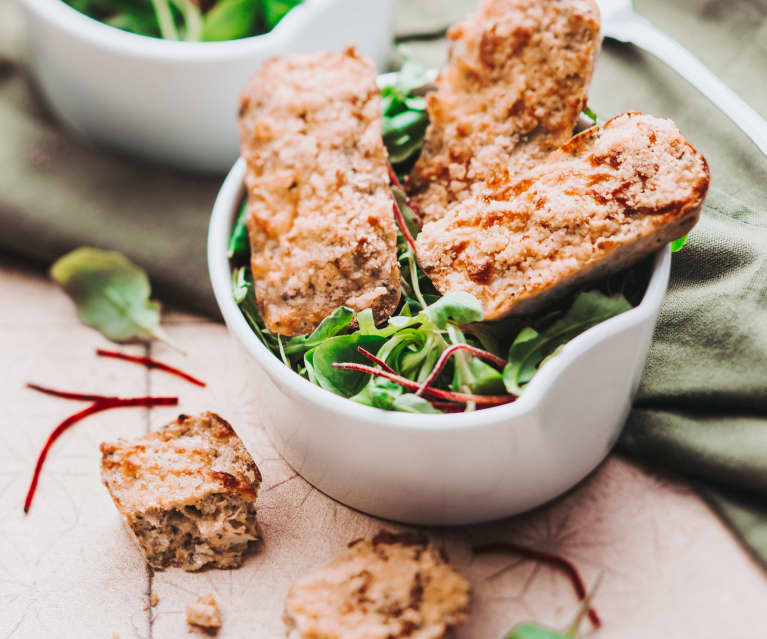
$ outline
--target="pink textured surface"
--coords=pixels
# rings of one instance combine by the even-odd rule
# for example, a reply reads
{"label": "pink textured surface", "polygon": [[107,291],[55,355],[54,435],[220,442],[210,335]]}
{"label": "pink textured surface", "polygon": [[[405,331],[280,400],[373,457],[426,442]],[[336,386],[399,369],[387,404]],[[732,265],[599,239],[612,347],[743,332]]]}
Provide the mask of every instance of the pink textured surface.
{"label": "pink textured surface", "polygon": [[[180,638],[189,636],[185,621],[185,605],[211,591],[222,609],[222,639],[250,636],[269,639],[283,636],[282,602],[291,581],[333,556],[349,540],[375,532],[383,526],[401,528],[343,507],[306,484],[275,453],[253,416],[258,391],[241,372],[240,359],[223,326],[189,316],[170,315],[165,319],[170,336],[188,351],[186,358],[160,345],[151,347],[151,355],[201,377],[209,384],[204,390],[157,371],[94,356],[96,347],[110,347],[100,335],[79,323],[67,298],[41,276],[0,261],[0,394],[5,413],[0,431],[0,638],[58,637]],[[602,639],[628,639],[654,637],[763,639],[764,603],[767,599],[767,578],[687,484],[651,473],[613,457],[566,497],[524,516],[479,526],[425,530],[471,580],[475,593],[471,622],[458,633],[458,639],[495,639],[519,621],[534,619],[559,628],[568,622],[577,605],[569,583],[556,571],[513,556],[471,556],[470,544],[505,539],[559,553],[575,561],[589,584],[601,573],[605,574],[595,605],[605,621],[602,631],[584,634]],[[239,570],[189,573],[173,569],[151,575],[127,535],[99,477],[99,442],[120,436],[133,437],[172,420],[180,410],[189,414],[208,409],[220,413],[238,429],[265,477],[258,506],[266,542]],[[86,391],[127,394],[179,394],[180,408],[126,409],[94,416],[67,433],[52,449],[31,514],[22,516],[22,503],[36,455],[53,426],[82,405],[23,390],[27,381]],[[157,607],[149,607],[150,594],[160,598]],[[144,353],[143,347],[130,347],[129,352]]]}

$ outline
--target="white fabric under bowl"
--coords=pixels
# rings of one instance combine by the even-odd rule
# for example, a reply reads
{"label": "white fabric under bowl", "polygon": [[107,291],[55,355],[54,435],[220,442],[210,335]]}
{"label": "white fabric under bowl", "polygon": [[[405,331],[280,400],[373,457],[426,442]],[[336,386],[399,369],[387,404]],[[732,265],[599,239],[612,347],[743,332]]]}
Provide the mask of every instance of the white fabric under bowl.
{"label": "white fabric under bowl", "polygon": [[[671,253],[667,246],[656,254],[648,288],[640,305],[584,332],[565,345],[561,353],[544,365],[515,403],[469,413],[428,415],[388,412],[358,404],[317,387],[290,370],[261,343],[232,299],[230,266],[226,255],[227,243],[244,190],[245,162],[238,159],[222,186],[214,206],[208,236],[209,273],[217,302],[230,332],[246,358],[257,389],[256,396],[242,399],[257,404],[259,417],[278,450],[297,472],[321,491],[350,506],[379,517],[417,524],[462,524],[495,519],[533,508],[568,490],[597,466],[610,451],[625,421],[643,369],[655,325],[669,280]],[[234,424],[239,429],[259,427],[255,424]]]}

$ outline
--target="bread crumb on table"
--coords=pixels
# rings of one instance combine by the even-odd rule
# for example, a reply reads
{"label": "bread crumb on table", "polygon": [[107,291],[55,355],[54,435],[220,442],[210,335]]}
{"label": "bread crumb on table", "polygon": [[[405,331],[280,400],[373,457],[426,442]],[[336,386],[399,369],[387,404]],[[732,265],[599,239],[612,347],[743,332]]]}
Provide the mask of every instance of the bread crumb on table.
{"label": "bread crumb on table", "polygon": [[209,631],[216,631],[221,628],[222,624],[221,615],[216,601],[212,593],[200,597],[194,602],[186,606],[186,620],[189,625],[199,627]]}
{"label": "bread crumb on table", "polygon": [[214,413],[207,412],[197,417],[182,415],[161,429],[134,440],[102,444],[102,479],[148,563],[158,569],[175,565],[191,572],[209,566],[228,568],[240,566],[246,553],[261,536],[256,519],[256,501],[261,475],[251,456],[229,423]]}
{"label": "bread crumb on table", "polygon": [[449,564],[446,556],[422,535],[415,533],[394,533],[382,531],[371,540],[355,540],[332,561],[300,579],[290,588],[285,603],[284,619],[290,639],[397,639],[407,637],[411,639],[441,639],[452,629],[466,621],[470,602],[470,586],[468,581]]}

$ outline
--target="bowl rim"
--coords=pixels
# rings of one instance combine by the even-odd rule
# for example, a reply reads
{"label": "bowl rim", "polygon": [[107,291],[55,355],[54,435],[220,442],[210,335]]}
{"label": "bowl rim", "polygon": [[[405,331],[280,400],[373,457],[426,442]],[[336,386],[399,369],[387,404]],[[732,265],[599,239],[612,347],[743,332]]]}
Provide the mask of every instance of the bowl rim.
{"label": "bowl rim", "polygon": [[547,397],[547,391],[567,367],[600,343],[639,324],[656,321],[669,282],[671,261],[670,244],[655,252],[652,271],[644,296],[640,304],[585,331],[565,344],[560,353],[541,367],[520,398],[510,404],[464,413],[442,414],[435,415],[385,411],[360,404],[327,391],[295,373],[271,353],[252,330],[231,295],[231,270],[227,254],[227,245],[238,207],[245,190],[243,182],[246,164],[241,156],[235,163],[223,183],[213,206],[207,241],[207,254],[210,280],[218,306],[231,333],[273,380],[287,387],[294,393],[340,417],[392,429],[443,430],[457,430],[467,428],[492,427],[534,412]]}
{"label": "bowl rim", "polygon": [[167,61],[206,60],[216,60],[251,55],[258,49],[271,49],[300,29],[303,25],[311,23],[315,17],[340,0],[307,0],[290,10],[280,22],[269,32],[234,40],[203,42],[193,42],[170,40],[132,33],[106,24],[79,11],[62,0],[18,0],[25,8],[40,19],[50,22],[73,37],[112,52],[142,59],[151,59]]}

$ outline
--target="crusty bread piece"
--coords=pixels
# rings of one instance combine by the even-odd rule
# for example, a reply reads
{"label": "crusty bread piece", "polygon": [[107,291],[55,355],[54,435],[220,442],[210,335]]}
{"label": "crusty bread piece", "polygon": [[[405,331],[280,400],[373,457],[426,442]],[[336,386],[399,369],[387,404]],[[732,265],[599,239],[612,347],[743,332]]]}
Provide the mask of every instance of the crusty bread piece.
{"label": "crusty bread piece", "polygon": [[486,321],[531,312],[579,284],[634,264],[665,244],[686,234],[696,223],[709,183],[709,170],[705,160],[682,135],[673,122],[634,112],[625,113],[579,134],[540,165],[496,191],[487,191],[464,201],[442,219],[425,225],[416,242],[419,262],[440,292],[464,291],[474,295],[483,303]]}
{"label": "crusty bread piece", "polygon": [[601,43],[599,12],[593,0],[483,0],[477,12],[447,32],[452,42],[448,64],[439,73],[436,91],[427,95],[427,107],[430,119],[422,152],[406,185],[409,194],[427,222],[442,217],[454,202],[464,199],[475,189],[500,183],[519,172],[531,168],[570,139],[580,113],[586,105],[587,92]]}
{"label": "crusty bread piece", "polygon": [[411,639],[440,639],[452,628],[463,623],[467,619],[470,597],[470,586],[466,579],[451,567],[442,553],[429,543],[422,535],[413,533],[397,534],[382,531],[370,541],[361,539],[351,542],[346,550],[329,563],[301,579],[292,586],[286,598],[284,618],[290,639],[397,639],[407,637]]}
{"label": "crusty bread piece", "polygon": [[294,55],[266,62],[242,94],[240,110],[241,150],[247,164],[248,219],[255,293],[264,322],[269,330],[286,336],[310,333],[325,317],[342,304],[358,311],[371,308],[377,322],[387,319],[396,309],[400,294],[400,272],[396,254],[396,227],[387,168],[388,157],[381,134],[381,101],[374,64],[350,48],[342,53]]}
{"label": "crusty bread piece", "polygon": [[227,422],[214,413],[207,412],[197,417],[181,416],[161,429],[129,442],[121,438],[115,443],[102,443],[102,479],[149,564],[157,569],[175,565],[191,572],[207,566],[226,568],[239,567],[248,548],[260,538],[255,504],[261,477],[259,470],[239,438]]}
{"label": "crusty bread piece", "polygon": [[220,612],[215,596],[211,593],[200,597],[194,602],[186,606],[186,620],[188,625],[199,627],[211,633],[217,632],[222,626],[222,621]]}

